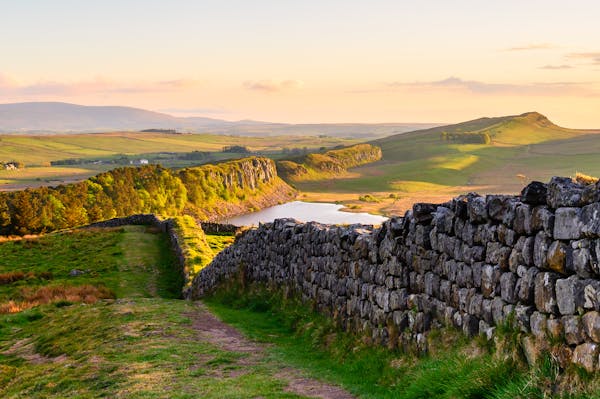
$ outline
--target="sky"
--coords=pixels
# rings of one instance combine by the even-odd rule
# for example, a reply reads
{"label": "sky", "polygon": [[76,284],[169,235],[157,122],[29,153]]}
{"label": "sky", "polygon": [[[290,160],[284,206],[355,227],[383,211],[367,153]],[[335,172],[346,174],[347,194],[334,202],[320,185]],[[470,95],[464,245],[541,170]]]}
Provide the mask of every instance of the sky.
{"label": "sky", "polygon": [[421,122],[452,123],[485,116],[497,116],[539,111],[560,125],[576,128],[600,128],[600,4],[595,0],[519,0],[490,1],[472,0],[362,0],[250,0],[100,0],[0,0],[0,103],[35,101],[59,101],[88,105],[125,105],[183,116],[202,116],[231,120],[247,119],[296,123],[355,122]]}

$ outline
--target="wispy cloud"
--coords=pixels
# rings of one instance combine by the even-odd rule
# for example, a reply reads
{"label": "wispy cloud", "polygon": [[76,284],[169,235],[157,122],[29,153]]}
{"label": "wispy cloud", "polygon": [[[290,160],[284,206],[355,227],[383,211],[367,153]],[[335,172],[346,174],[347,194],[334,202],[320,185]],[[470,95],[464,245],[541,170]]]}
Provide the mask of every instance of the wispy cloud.
{"label": "wispy cloud", "polygon": [[507,48],[503,50],[506,51],[528,51],[545,50],[557,48],[558,46],[554,44],[548,43],[530,43],[532,44],[528,44]]}
{"label": "wispy cloud", "polygon": [[587,61],[594,65],[600,65],[600,52],[583,52],[579,53],[571,53],[567,55],[567,58],[572,59],[577,59]]}
{"label": "wispy cloud", "polygon": [[304,83],[298,80],[285,80],[281,81],[273,80],[262,80],[258,81],[247,81],[243,83],[244,88],[249,90],[260,91],[270,93],[298,89],[303,87]]}
{"label": "wispy cloud", "polygon": [[64,82],[48,80],[42,80],[32,83],[21,83],[5,75],[0,73],[0,94],[19,96],[70,96],[86,94],[142,93],[163,92],[183,90],[192,88],[200,85],[199,81],[187,79],[167,80],[166,81],[125,83],[113,80],[102,78],[97,78],[92,80],[68,82]]}
{"label": "wispy cloud", "polygon": [[436,81],[414,82],[392,82],[386,83],[386,87],[393,88],[418,89],[465,91],[477,94],[512,95],[574,95],[599,96],[600,92],[596,91],[590,88],[590,82],[537,82],[521,84],[505,83],[493,83],[471,80],[466,80],[456,77],[450,77],[445,79]]}
{"label": "wispy cloud", "polygon": [[551,70],[561,70],[572,69],[573,67],[574,66],[563,64],[561,65],[545,65],[538,68],[538,69]]}

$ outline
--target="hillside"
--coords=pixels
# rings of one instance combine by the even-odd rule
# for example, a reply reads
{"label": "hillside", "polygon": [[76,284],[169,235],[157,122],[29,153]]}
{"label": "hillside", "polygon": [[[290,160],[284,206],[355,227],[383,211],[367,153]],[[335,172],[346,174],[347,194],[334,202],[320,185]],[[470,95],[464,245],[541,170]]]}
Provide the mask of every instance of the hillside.
{"label": "hillside", "polygon": [[200,220],[213,221],[285,202],[295,197],[295,191],[277,176],[274,162],[266,158],[252,157],[234,161],[183,169],[177,171],[154,165],[120,168],[105,172],[81,182],[53,187],[43,187],[11,192],[0,192],[0,235],[16,234],[20,235],[52,231],[84,225],[98,221],[141,213],[153,213],[165,216],[190,215]]}
{"label": "hillside", "polygon": [[307,180],[322,180],[338,176],[344,175],[348,169],[380,160],[382,155],[380,148],[376,146],[367,144],[359,144],[353,146],[327,151],[323,153],[312,153],[290,160],[282,160],[277,162],[277,167],[279,175],[284,179],[295,182]]}
{"label": "hillside", "polygon": [[[352,176],[328,182],[309,182],[297,184],[300,190],[310,192],[306,197],[328,200],[335,198],[349,204],[356,199],[356,193],[377,193],[381,201],[378,205],[353,204],[363,208],[394,214],[402,213],[414,201],[442,202],[455,194],[471,191],[488,192],[516,192],[525,180],[547,181],[553,175],[574,175],[576,171],[591,175],[600,175],[600,165],[597,161],[597,154],[600,149],[600,130],[578,130],[559,127],[539,113],[531,112],[520,115],[478,119],[457,124],[416,131],[374,140],[369,143],[381,147],[383,156],[380,161],[352,169]],[[489,143],[472,143],[471,137],[489,137]],[[388,200],[390,193],[395,197]]]}
{"label": "hillside", "polygon": [[99,132],[117,130],[176,129],[180,131],[252,136],[278,136],[282,135],[303,136],[326,135],[340,137],[362,137],[366,138],[379,137],[437,125],[430,123],[392,123],[370,124],[351,123],[331,124],[297,124],[275,123],[248,120],[232,121],[202,117],[179,117],[132,107],[112,106],[87,106],[56,102],[32,102],[24,103],[0,104],[0,131],[5,133],[24,132]]}

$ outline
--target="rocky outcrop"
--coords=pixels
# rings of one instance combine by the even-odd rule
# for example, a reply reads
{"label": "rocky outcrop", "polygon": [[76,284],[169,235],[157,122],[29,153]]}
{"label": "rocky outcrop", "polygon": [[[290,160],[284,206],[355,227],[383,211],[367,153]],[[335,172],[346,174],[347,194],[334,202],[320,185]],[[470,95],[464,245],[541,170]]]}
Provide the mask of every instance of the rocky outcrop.
{"label": "rocky outcrop", "polygon": [[[358,225],[333,226],[282,219],[246,232],[215,258],[211,264],[197,275],[192,286],[192,297],[199,298],[242,272],[247,280],[291,287],[321,310],[333,316],[348,329],[369,333],[375,342],[385,345],[401,345],[408,341],[424,344],[423,335],[435,326],[448,325],[461,329],[469,336],[480,334],[492,335],[496,325],[512,322],[514,327],[530,336],[522,341],[531,349],[532,340],[560,343],[559,361],[576,363],[589,370],[597,370],[600,339],[600,219],[599,184],[585,186],[563,178],[554,178],[547,184],[533,182],[525,188],[520,196],[467,194],[443,204],[417,204],[402,217],[392,218],[379,227]],[[530,357],[535,357],[535,350],[528,350]]]}

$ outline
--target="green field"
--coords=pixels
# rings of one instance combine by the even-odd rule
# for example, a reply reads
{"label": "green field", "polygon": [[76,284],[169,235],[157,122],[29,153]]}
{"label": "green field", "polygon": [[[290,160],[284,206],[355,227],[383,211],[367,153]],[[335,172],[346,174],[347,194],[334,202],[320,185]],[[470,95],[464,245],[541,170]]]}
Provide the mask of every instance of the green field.
{"label": "green field", "polygon": [[[25,169],[14,171],[0,170],[0,189],[15,189],[45,185],[52,185],[79,180],[133,161],[144,159],[170,167],[182,167],[246,156],[248,154],[228,153],[222,151],[225,146],[243,146],[254,153],[267,154],[275,158],[282,156],[282,151],[295,150],[300,151],[354,144],[357,140],[319,136],[299,136],[251,137],[202,134],[180,134],[118,132],[110,133],[55,135],[0,135],[0,162],[18,161],[25,164]],[[203,156],[196,159],[185,159],[185,155],[194,151],[207,152]],[[50,162],[77,160],[75,165],[50,166]]]}
{"label": "green field", "polygon": [[[181,287],[180,272],[168,247],[167,237],[152,228],[141,226],[128,226],[123,228],[76,231],[0,243],[0,306],[12,301],[21,304],[32,299],[31,293],[50,292],[68,295],[63,298],[58,295],[45,304],[36,304],[31,308],[12,313],[0,312],[0,398],[214,398],[305,398],[286,387],[292,375],[282,376],[281,370],[291,370],[288,365],[277,361],[261,352],[251,353],[242,347],[238,349],[223,347],[205,336],[207,320],[215,320],[202,305],[178,299]],[[210,239],[216,249],[228,243],[230,237],[215,236]],[[86,297],[71,298],[77,287],[88,287]],[[104,299],[89,296],[92,291],[89,287],[96,287],[106,294]],[[83,274],[74,276],[72,270],[80,270]]]}

